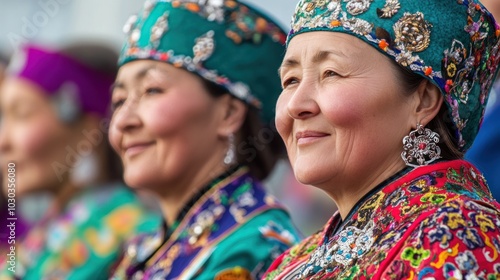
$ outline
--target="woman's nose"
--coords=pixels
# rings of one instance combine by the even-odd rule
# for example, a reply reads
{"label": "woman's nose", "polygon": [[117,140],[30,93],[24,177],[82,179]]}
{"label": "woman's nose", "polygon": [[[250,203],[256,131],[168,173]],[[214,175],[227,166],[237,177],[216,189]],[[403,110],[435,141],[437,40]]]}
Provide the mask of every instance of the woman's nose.
{"label": "woman's nose", "polygon": [[295,119],[303,119],[308,118],[314,116],[320,112],[319,107],[315,99],[316,95],[317,87],[312,83],[307,83],[304,81],[300,83],[296,90],[292,95],[287,105],[288,114]]}
{"label": "woman's nose", "polygon": [[111,128],[124,132],[123,131],[131,130],[141,125],[140,116],[137,114],[138,100],[127,100],[120,108],[115,111],[112,117],[111,122]]}

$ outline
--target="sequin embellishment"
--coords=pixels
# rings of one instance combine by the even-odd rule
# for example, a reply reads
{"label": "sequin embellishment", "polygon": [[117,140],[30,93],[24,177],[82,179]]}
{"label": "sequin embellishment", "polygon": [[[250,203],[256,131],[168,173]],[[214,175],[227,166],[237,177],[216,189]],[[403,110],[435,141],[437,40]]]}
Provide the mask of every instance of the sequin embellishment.
{"label": "sequin embellishment", "polygon": [[429,47],[430,41],[430,29],[432,26],[430,23],[424,20],[424,16],[421,12],[414,13],[416,14],[405,13],[403,17],[396,22],[393,27],[395,34],[395,43],[400,46],[404,46],[402,49],[413,52],[420,52],[424,50]]}
{"label": "sequin embellishment", "polygon": [[213,38],[214,36],[214,31],[209,31],[204,35],[196,39],[196,43],[193,49],[194,56],[193,61],[196,65],[206,60],[213,54],[215,47],[215,43]]}
{"label": "sequin embellishment", "polygon": [[165,14],[158,18],[158,19],[151,29],[150,41],[154,48],[156,48],[159,46],[160,40],[163,37],[164,33],[168,31],[168,13],[165,13]]}
{"label": "sequin embellishment", "polygon": [[370,220],[362,230],[354,226],[349,226],[344,229],[334,236],[335,239],[325,243],[316,249],[311,255],[310,259],[302,268],[300,279],[304,279],[314,274],[319,270],[324,270],[328,271],[339,265],[348,266],[354,261],[361,257],[370,250],[374,242],[374,232],[375,224]]}
{"label": "sequin embellishment", "polygon": [[401,7],[399,0],[387,0],[383,8],[382,9],[378,8],[377,9],[377,15],[381,18],[390,18],[394,16],[399,10]]}
{"label": "sequin embellishment", "polygon": [[344,2],[347,2],[346,9],[347,7],[347,12],[351,14],[352,15],[358,15],[363,13],[367,11],[370,7],[371,3],[374,0],[344,0]]}

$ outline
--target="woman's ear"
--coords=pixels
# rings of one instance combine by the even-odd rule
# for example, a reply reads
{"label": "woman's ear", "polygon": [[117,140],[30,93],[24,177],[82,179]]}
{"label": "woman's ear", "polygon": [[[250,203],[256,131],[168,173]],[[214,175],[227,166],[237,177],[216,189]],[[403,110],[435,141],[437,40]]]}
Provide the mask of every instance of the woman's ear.
{"label": "woman's ear", "polygon": [[415,100],[416,101],[414,113],[415,117],[414,122],[411,126],[415,126],[417,122],[424,126],[426,126],[439,112],[443,102],[443,96],[437,86],[436,86],[429,81],[424,79],[421,83],[414,94]]}
{"label": "woman's ear", "polygon": [[231,133],[236,134],[240,129],[245,121],[248,109],[247,105],[239,99],[235,98],[228,94],[221,97],[220,96],[220,100],[223,111],[223,115],[218,131],[219,135],[226,137]]}

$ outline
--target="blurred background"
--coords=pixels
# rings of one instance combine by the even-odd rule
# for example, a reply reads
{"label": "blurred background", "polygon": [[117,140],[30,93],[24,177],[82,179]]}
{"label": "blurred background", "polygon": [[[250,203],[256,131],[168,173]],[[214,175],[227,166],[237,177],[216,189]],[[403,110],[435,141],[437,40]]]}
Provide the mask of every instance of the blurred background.
{"label": "blurred background", "polygon": [[[145,0],[15,0],[0,0],[0,54],[8,57],[21,45],[31,41],[50,47],[59,47],[77,41],[92,41],[107,45],[118,51],[125,37],[122,31],[122,27],[130,15],[139,11]],[[320,229],[335,211],[333,203],[323,192],[308,186],[304,186],[296,181],[286,160],[283,160],[277,167],[274,173],[265,183],[270,190],[287,206],[297,227],[301,229],[304,235],[308,235]],[[248,0],[243,1],[271,14],[287,30],[296,1],[284,0]],[[47,198],[37,197],[35,203],[26,203],[29,209],[20,209],[25,216],[37,219],[36,213],[43,213],[42,209],[51,201]]]}
{"label": "blurred background", "polygon": [[[82,38],[99,40],[119,48],[123,39],[122,27],[129,16],[139,11],[143,4],[144,0],[15,0],[0,0],[0,51],[11,53],[20,42],[32,41],[56,45]],[[285,0],[249,0],[245,2],[269,12],[286,27],[291,19],[295,1]]]}

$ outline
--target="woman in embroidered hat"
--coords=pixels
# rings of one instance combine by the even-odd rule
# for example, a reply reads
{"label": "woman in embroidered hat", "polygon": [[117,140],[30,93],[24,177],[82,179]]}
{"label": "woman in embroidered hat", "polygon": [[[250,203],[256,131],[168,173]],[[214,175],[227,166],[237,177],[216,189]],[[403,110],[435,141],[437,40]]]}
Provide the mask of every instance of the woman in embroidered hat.
{"label": "woman in embroidered hat", "polygon": [[124,29],[128,36],[120,58],[120,67],[114,86],[112,100],[114,111],[110,128],[110,141],[124,163],[124,181],[133,188],[149,190],[160,200],[165,223],[155,234],[139,236],[131,242],[124,257],[115,274],[113,279],[258,279],[274,259],[295,242],[297,236],[287,213],[264,189],[259,181],[269,174],[279,156],[281,140],[270,126],[274,121],[274,106],[280,90],[276,71],[283,57],[286,35],[275,23],[258,11],[237,1],[147,1],[142,12],[137,16],[132,16]]}
{"label": "woman in embroidered hat", "polygon": [[[111,95],[109,90],[116,72],[115,52],[105,47],[89,43],[75,43],[59,50],[49,50],[40,46],[31,45],[25,47],[11,59],[6,78],[0,89],[0,98],[2,123],[0,129],[0,147],[3,182],[2,190],[8,199],[8,205],[2,204],[2,211],[9,211],[9,227],[1,230],[9,235],[7,250],[0,253],[0,279],[108,279],[112,265],[116,262],[126,237],[144,230],[151,230],[159,224],[159,220],[148,215],[132,191],[119,182],[121,171],[116,169],[115,158],[106,140],[107,120]],[[25,237],[21,237],[21,217],[34,222]],[[50,206],[43,208],[39,201],[43,193],[48,193],[52,198]]]}
{"label": "woman in embroidered hat", "polygon": [[279,133],[284,140],[296,176],[299,181],[324,190],[335,202],[339,209],[324,228],[278,258],[266,273],[266,279],[497,279],[500,275],[500,205],[494,200],[480,171],[463,159],[463,154],[471,145],[477,133],[499,61],[499,28],[488,11],[479,2],[464,0],[453,1],[363,0],[336,1],[301,0],[297,6],[287,42],[287,49],[280,71],[283,90],[277,103],[276,124]]}

